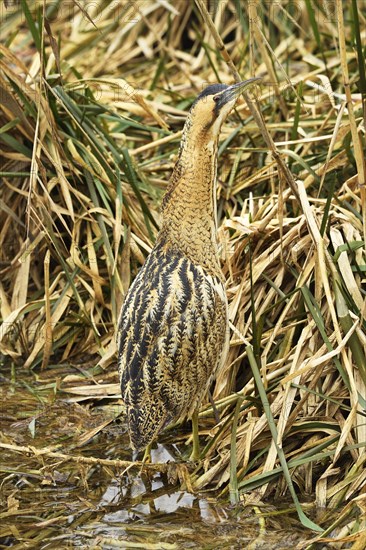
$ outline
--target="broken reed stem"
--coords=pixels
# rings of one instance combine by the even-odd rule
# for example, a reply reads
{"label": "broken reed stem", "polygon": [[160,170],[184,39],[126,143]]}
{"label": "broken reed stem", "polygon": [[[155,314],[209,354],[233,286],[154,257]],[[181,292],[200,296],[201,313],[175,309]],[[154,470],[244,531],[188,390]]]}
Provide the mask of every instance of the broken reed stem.
{"label": "broken reed stem", "polygon": [[134,461],[103,459],[91,457],[79,456],[70,455],[56,451],[52,451],[47,448],[38,449],[38,448],[31,446],[20,446],[12,444],[0,443],[0,448],[15,452],[31,454],[36,457],[48,457],[83,464],[111,466],[127,469],[137,468],[141,471],[155,471],[165,473],[175,465],[177,468],[181,465],[173,463],[157,463],[153,464],[140,461]]}
{"label": "broken reed stem", "polygon": [[[272,83],[274,91],[279,103],[280,108],[285,119],[288,119],[288,110],[285,102],[280,90],[276,73],[274,68],[274,64],[269,56],[268,49],[269,45],[258,23],[258,17],[257,12],[258,0],[256,0],[248,3],[248,12],[250,33],[250,37],[254,37],[258,46],[267,69],[270,81]],[[270,53],[274,55],[274,51]]]}

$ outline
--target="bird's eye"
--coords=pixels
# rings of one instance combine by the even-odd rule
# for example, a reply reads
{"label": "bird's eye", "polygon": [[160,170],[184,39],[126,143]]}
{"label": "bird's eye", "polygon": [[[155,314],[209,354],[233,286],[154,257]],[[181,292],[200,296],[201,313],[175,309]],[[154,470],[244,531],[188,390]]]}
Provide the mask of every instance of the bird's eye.
{"label": "bird's eye", "polygon": [[213,99],[216,103],[218,101],[220,96],[218,95],[214,96],[213,95]]}

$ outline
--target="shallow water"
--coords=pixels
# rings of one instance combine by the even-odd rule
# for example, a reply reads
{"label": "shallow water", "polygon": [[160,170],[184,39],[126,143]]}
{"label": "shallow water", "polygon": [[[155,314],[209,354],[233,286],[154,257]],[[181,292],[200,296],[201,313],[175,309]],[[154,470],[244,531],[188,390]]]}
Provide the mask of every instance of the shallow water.
{"label": "shallow water", "polygon": [[[214,499],[179,491],[168,492],[161,482],[153,481],[151,485],[153,490],[147,489],[141,481],[135,480],[132,492],[141,496],[141,501],[126,508],[119,499],[120,489],[117,482],[113,482],[104,495],[105,514],[98,520],[84,527],[84,536],[89,531],[103,539],[103,548],[112,548],[116,545],[107,539],[111,537],[120,541],[140,543],[143,549],[147,543],[154,544],[156,548],[250,548],[290,548],[300,541],[306,539],[305,535],[293,528],[281,526],[279,522],[276,526],[268,524],[268,528],[259,524],[264,519],[244,509],[233,509],[220,505]],[[75,542],[80,540],[80,545],[85,544],[85,538],[78,536]],[[109,503],[105,502],[106,496],[112,499]]]}
{"label": "shallow water", "polygon": [[[216,492],[192,493],[182,490],[180,482],[170,483],[164,474],[154,472],[148,476],[134,471],[122,471],[114,465],[84,464],[22,450],[24,446],[81,456],[98,458],[132,460],[124,425],[118,420],[114,420],[110,403],[93,406],[70,402],[51,385],[37,383],[32,376],[24,374],[15,382],[6,377],[1,382],[1,442],[11,448],[0,447],[1,459],[1,482],[0,548],[86,548],[107,550],[115,548],[168,549],[200,548],[205,549],[281,549],[304,548],[313,534],[301,527],[296,515],[283,506],[283,510],[270,504],[230,506],[225,499],[218,499]],[[178,460],[180,448],[158,445],[152,452],[152,462],[158,463]],[[83,437],[96,429],[96,433],[91,439]],[[322,544],[313,548],[327,548]]]}

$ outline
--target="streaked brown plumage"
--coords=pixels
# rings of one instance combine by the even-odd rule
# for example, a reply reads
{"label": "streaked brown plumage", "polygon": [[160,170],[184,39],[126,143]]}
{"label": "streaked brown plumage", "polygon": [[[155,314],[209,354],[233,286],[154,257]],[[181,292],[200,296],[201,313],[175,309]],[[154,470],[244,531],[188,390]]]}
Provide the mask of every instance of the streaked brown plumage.
{"label": "streaked brown plumage", "polygon": [[234,106],[237,98],[255,79],[229,87],[221,84],[210,86],[200,94],[193,104],[184,127],[179,153],[162,206],[162,226],[153,249],[127,293],[120,315],[117,338],[118,346],[118,365],[120,374],[122,395],[126,405],[128,425],[132,447],[137,450],[145,448],[168,423],[191,416],[198,407],[216,371],[225,359],[228,343],[227,300],[219,261],[216,237],[216,189],[215,185],[218,139],[222,124]]}

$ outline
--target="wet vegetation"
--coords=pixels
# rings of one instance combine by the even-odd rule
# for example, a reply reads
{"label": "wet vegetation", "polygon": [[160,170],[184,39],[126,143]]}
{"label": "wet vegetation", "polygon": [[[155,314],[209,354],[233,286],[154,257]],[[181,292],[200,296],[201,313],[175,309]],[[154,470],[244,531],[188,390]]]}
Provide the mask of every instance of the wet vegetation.
{"label": "wet vegetation", "polygon": [[[1,475],[0,548],[292,548],[365,548],[366,419],[365,174],[366,74],[365,70],[366,8],[365,0],[305,0],[277,2],[208,2],[200,0],[109,2],[20,1],[1,5],[0,100],[0,245]],[[177,154],[182,126],[191,102],[208,82],[231,82],[261,75],[264,81],[236,109],[223,129],[218,166],[218,216],[223,270],[227,281],[231,334],[229,358],[211,389],[214,405],[207,400],[199,414],[201,462],[190,464],[191,434],[189,422],[171,427],[162,434],[148,464],[132,460],[117,379],[114,332],[123,295],[153,245],[159,226],[159,206]]]}

